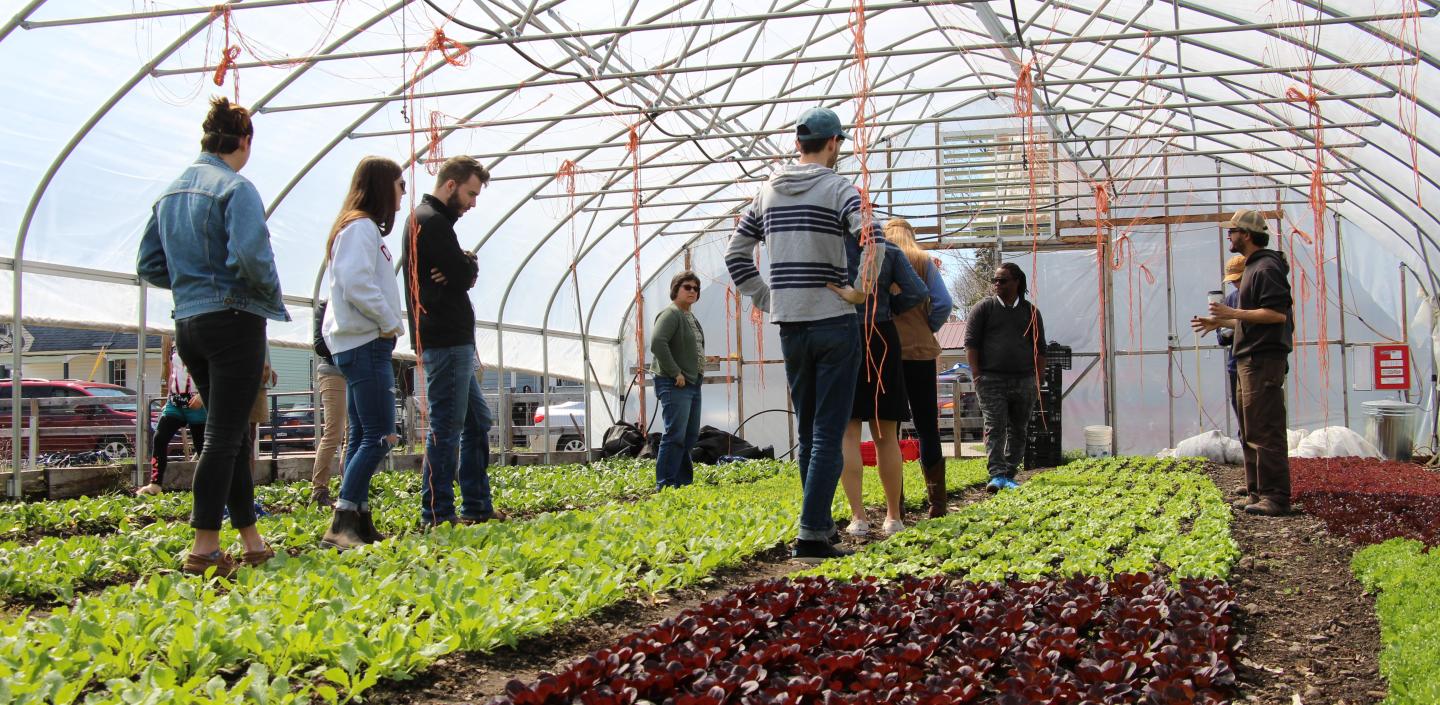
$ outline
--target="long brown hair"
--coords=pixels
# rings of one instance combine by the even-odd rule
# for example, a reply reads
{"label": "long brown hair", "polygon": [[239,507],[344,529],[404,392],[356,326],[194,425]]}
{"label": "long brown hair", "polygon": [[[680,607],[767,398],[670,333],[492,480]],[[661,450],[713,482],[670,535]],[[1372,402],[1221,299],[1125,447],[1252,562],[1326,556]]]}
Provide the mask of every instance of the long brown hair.
{"label": "long brown hair", "polygon": [[930,256],[920,248],[914,237],[913,229],[909,222],[902,218],[892,217],[884,224],[884,237],[898,246],[906,256],[915,272],[922,281],[927,279],[928,266],[932,264]]}
{"label": "long brown hair", "polygon": [[391,232],[399,205],[394,182],[402,176],[402,168],[395,162],[384,157],[370,156],[360,160],[352,177],[350,187],[338,216],[327,239],[326,250],[327,262],[332,254],[334,241],[340,231],[356,220],[368,218],[376,222],[383,237]]}

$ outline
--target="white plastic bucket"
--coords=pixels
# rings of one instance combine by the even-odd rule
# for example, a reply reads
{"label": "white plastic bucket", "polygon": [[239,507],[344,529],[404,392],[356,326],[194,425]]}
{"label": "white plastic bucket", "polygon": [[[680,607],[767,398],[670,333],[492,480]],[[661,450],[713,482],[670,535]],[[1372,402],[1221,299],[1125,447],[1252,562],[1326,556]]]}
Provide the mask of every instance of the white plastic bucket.
{"label": "white plastic bucket", "polygon": [[1103,425],[1084,426],[1084,433],[1086,449],[1086,456],[1094,458],[1101,457],[1110,457],[1112,453],[1112,445],[1113,433],[1111,427]]}

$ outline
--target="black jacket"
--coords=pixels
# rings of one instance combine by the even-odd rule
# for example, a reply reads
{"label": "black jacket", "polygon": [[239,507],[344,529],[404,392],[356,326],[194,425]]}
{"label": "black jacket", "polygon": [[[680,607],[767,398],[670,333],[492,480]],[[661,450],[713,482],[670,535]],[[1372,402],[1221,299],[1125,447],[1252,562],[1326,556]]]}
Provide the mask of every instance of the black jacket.
{"label": "black jacket", "polygon": [[[474,344],[475,316],[468,292],[474,285],[478,271],[477,263],[461,247],[453,227],[458,215],[433,195],[426,194],[407,220],[402,235],[403,241],[401,265],[406,286],[405,290],[412,345],[416,350]],[[430,274],[431,268],[438,268],[448,281],[443,285],[435,283]],[[411,255],[415,257],[414,271],[416,282],[412,282]],[[414,300],[417,282],[419,297],[418,303]]]}
{"label": "black jacket", "polygon": [[1037,349],[1043,354],[1046,346],[1043,321],[1038,308],[1025,299],[1020,299],[1015,307],[1006,307],[995,295],[989,295],[973,306],[967,318],[964,344],[967,349],[977,349],[980,354],[980,369],[971,372],[1007,375],[1029,375],[1035,372],[1035,353]]}
{"label": "black jacket", "polygon": [[1238,360],[1254,357],[1285,357],[1291,352],[1293,341],[1293,302],[1288,278],[1290,269],[1282,253],[1268,249],[1261,249],[1248,256],[1239,287],[1238,308],[1246,310],[1269,309],[1285,315],[1287,320],[1278,324],[1254,324],[1237,321],[1233,346],[1233,355]]}

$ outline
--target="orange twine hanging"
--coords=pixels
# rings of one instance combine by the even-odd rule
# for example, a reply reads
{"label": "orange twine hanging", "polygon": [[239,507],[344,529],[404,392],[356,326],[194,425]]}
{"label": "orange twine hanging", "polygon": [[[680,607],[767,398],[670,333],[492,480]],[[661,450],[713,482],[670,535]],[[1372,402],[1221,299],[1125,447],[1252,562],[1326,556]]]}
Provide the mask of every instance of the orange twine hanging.
{"label": "orange twine hanging", "polygon": [[239,70],[237,66],[237,60],[241,52],[241,47],[232,43],[232,14],[229,5],[215,10],[222,14],[225,38],[225,45],[221,51],[221,57],[217,62],[217,66],[213,76],[213,81],[216,86],[223,86],[227,73],[234,71],[234,80],[232,86],[234,90],[234,103],[239,104]]}
{"label": "orange twine hanging", "polygon": [[[1324,276],[1325,252],[1325,216],[1327,205],[1324,181],[1325,170],[1324,123],[1318,98],[1311,79],[1308,93],[1291,86],[1286,92],[1287,101],[1295,103],[1305,103],[1312,118],[1315,149],[1314,163],[1311,172],[1309,198],[1314,224],[1312,233],[1313,237],[1316,294],[1315,301],[1317,320],[1317,359],[1328,390],[1329,371],[1327,282]],[[1328,392],[1325,396],[1326,414],[1328,418]]]}
{"label": "orange twine hanging", "polygon": [[[641,203],[640,190],[640,140],[636,124],[630,124],[627,145],[632,161],[632,195],[631,214],[635,284],[634,302],[636,310],[635,333],[637,357],[637,376],[642,376],[645,365],[645,329],[644,324],[645,318],[643,286],[640,259],[640,238],[639,211]],[[640,426],[642,433],[648,433],[648,422],[646,398],[643,392],[639,395]],[[640,383],[643,390],[643,378]]]}

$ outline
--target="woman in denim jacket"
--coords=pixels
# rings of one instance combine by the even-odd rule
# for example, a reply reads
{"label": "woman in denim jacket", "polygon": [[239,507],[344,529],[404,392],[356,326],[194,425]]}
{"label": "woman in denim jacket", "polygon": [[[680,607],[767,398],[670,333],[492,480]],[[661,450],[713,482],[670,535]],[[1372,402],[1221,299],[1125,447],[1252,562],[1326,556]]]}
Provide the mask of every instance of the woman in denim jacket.
{"label": "woman in denim jacket", "polygon": [[194,473],[191,525],[195,530],[194,542],[181,570],[200,575],[213,568],[217,575],[230,576],[239,566],[219,545],[219,532],[225,508],[244,545],[240,563],[256,567],[275,555],[257,531],[250,461],[249,410],[261,386],[266,356],[266,320],[289,321],[283,305],[262,202],[254,186],[238,173],[249,160],[254,132],[249,111],[222,98],[214,98],[203,126],[202,153],[166,190],[154,205],[140,245],[136,272],[147,284],[172,291],[177,350],[208,407],[205,443]]}
{"label": "woman in denim jacket", "polygon": [[344,550],[383,540],[374,524],[368,499],[371,479],[377,467],[397,441],[392,353],[405,324],[392,256],[382,239],[391,232],[405,187],[400,166],[390,159],[368,156],[357,166],[346,198],[327,241],[325,282],[322,286],[329,295],[322,326],[325,343],[346,380],[350,442],[338,500],[334,506],[332,524],[321,540],[323,546]]}

